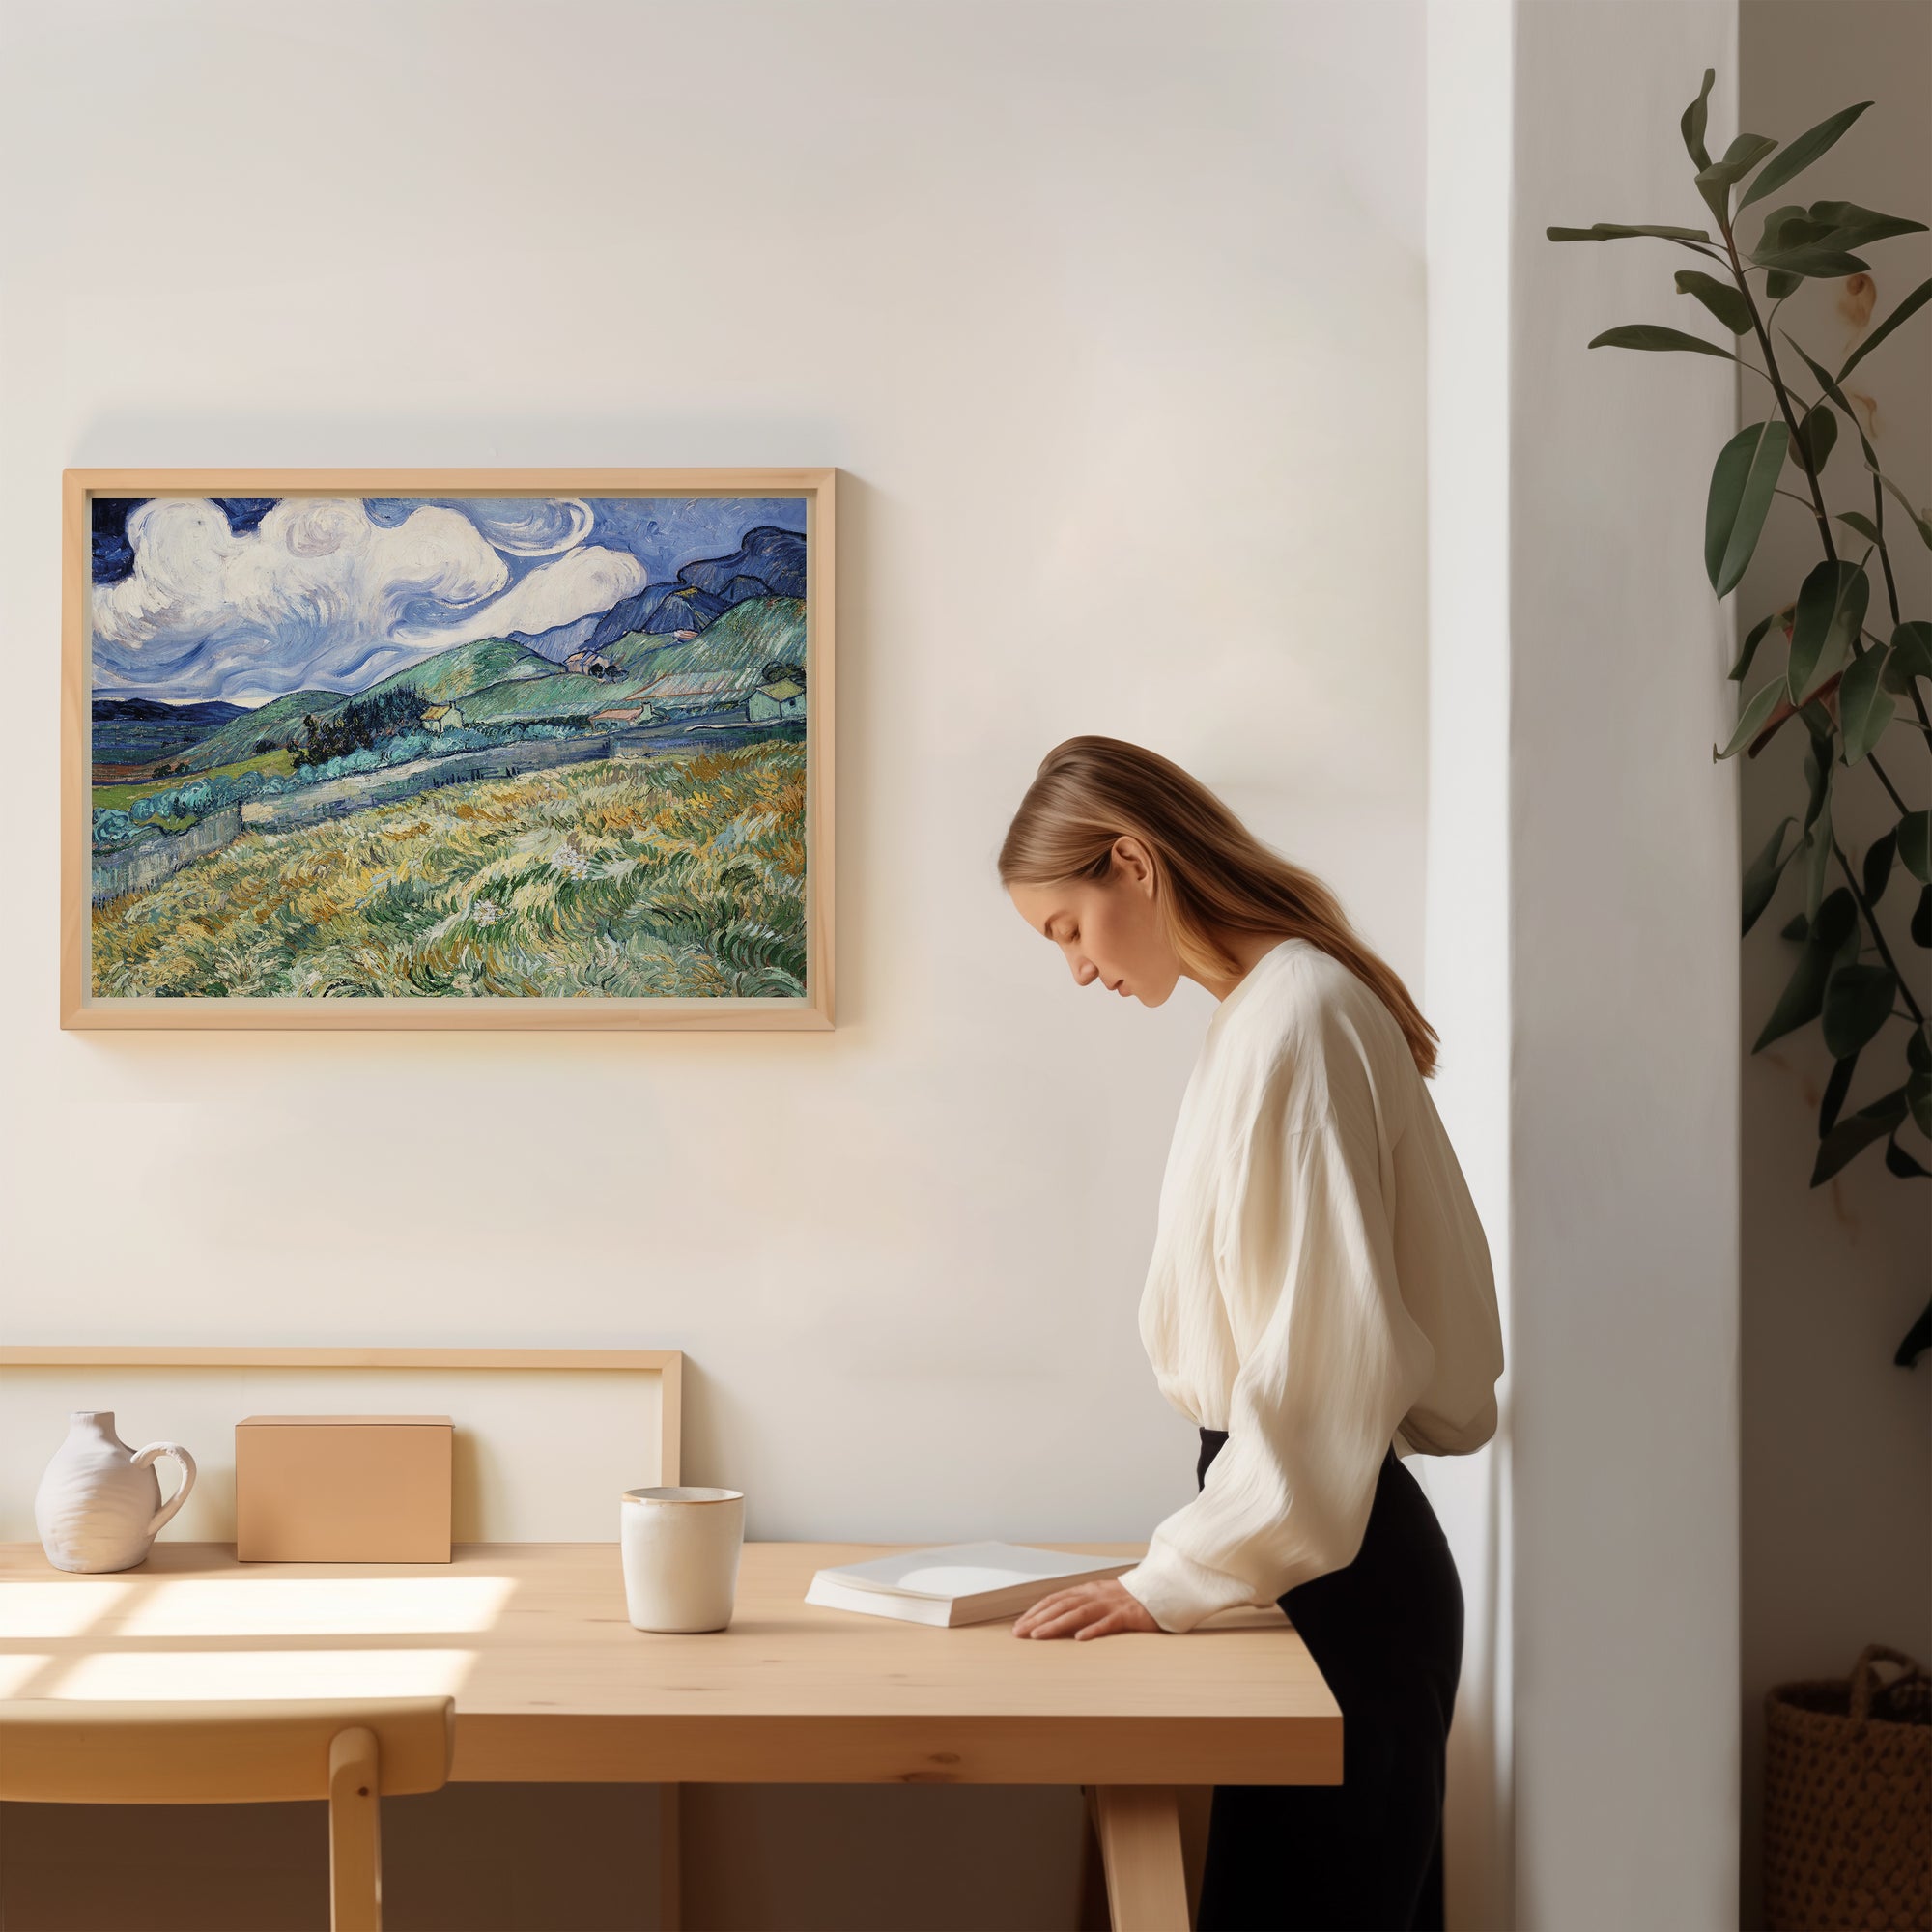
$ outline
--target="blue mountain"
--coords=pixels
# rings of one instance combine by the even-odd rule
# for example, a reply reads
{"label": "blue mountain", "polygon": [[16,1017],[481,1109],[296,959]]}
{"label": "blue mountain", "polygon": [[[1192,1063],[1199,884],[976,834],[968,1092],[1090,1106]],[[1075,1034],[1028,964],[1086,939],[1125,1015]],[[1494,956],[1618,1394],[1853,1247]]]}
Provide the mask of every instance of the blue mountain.
{"label": "blue mountain", "polygon": [[216,726],[245,714],[245,707],[218,701],[174,703],[149,698],[112,698],[96,696],[91,703],[91,716],[96,723],[132,723]]}
{"label": "blue mountain", "polygon": [[806,594],[806,543],[804,534],[774,526],[759,526],[746,532],[737,551],[728,556],[687,564],[678,573],[680,582],[723,598],[726,606],[753,596],[803,598]]}
{"label": "blue mountain", "polygon": [[760,597],[803,598],[806,593],[806,546],[803,534],[772,526],[759,526],[746,532],[737,551],[726,556],[683,565],[675,581],[652,584],[608,610],[540,633],[510,632],[507,639],[557,664],[580,649],[606,649],[623,638],[640,632],[669,636],[681,631],[701,632],[736,604]]}

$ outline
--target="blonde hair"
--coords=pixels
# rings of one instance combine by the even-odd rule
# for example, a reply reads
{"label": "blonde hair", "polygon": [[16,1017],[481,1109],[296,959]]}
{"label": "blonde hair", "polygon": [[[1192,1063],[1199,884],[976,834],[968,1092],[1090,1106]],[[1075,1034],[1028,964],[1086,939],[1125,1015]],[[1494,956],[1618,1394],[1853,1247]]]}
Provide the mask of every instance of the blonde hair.
{"label": "blonde hair", "polygon": [[1068,739],[1046,754],[1015,813],[999,853],[998,871],[1003,884],[1050,885],[1071,880],[1104,881],[1113,867],[1113,844],[1122,834],[1136,837],[1150,852],[1161,905],[1177,953],[1189,971],[1222,979],[1240,970],[1217,935],[1259,933],[1303,938],[1337,959],[1378,995],[1403,1032],[1420,1074],[1429,1078],[1435,1070],[1437,1035],[1419,1010],[1400,977],[1358,938],[1331,889],[1257,839],[1213,793],[1184,770],[1157,753],[1118,739],[1089,735]]}

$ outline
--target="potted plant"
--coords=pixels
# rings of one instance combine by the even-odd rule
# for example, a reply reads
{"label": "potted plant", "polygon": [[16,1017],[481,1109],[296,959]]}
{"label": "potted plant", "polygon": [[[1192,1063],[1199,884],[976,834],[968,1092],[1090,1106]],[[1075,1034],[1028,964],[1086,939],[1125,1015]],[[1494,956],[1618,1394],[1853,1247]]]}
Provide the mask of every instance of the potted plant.
{"label": "potted plant", "polygon": [[[1769,387],[1764,418],[1738,431],[1716,456],[1707,503],[1704,562],[1719,599],[1739,585],[1776,496],[1800,502],[1815,526],[1819,555],[1789,605],[1759,616],[1747,631],[1729,677],[1748,689],[1734,734],[1714,757],[1755,756],[1783,729],[1804,731],[1804,794],[1743,872],[1742,928],[1747,936],[1768,909],[1787,869],[1800,867],[1804,907],[1780,930],[1796,957],[1752,1050],[1816,1023],[1834,1064],[1820,1107],[1814,1187],[1873,1148],[1901,1182],[1932,1178],[1932,1028],[1901,965],[1906,947],[1932,949],[1932,815],[1923,804],[1931,744],[1932,623],[1901,611],[1891,546],[1932,542],[1932,512],[1915,507],[1883,469],[1845,384],[1861,361],[1932,300],[1932,279],[1912,290],[1832,371],[1778,325],[1779,307],[1807,279],[1840,279],[1867,320],[1874,292],[1865,250],[1926,224],[1836,200],[1782,201],[1777,193],[1823,156],[1871,103],[1847,106],[1787,145],[1744,132],[1714,161],[1704,142],[1713,70],[1680,123],[1696,187],[1717,229],[1652,224],[1547,229],[1551,242],[1658,240],[1712,264],[1678,270],[1674,286],[1717,320],[1731,343],[1651,323],[1609,327],[1589,346],[1696,354],[1735,362]],[[1911,1658],[1870,1646],[1846,1679],[1779,1685],[1767,1697],[1766,1909],[1776,1929],[1932,1925],[1932,1680]],[[1854,858],[1833,819],[1837,788],[1857,782],[1878,786],[1890,823]],[[1897,867],[1918,886],[1902,936],[1879,912]],[[1881,1094],[1849,1114],[1844,1107],[1860,1062],[1884,1068]],[[1908,1369],[1932,1343],[1932,1302],[1893,1357]],[[1835,448],[1855,437],[1860,454],[1832,472],[1845,508],[1833,509],[1823,478]],[[1779,355],[1778,338],[1809,379],[1794,381]],[[1881,1657],[1900,1667],[1889,1683],[1876,1674]]]}
{"label": "potted plant", "polygon": [[[1932,949],[1932,814],[1925,807],[1924,756],[1932,753],[1932,623],[1901,611],[1891,546],[1932,542],[1932,512],[1914,506],[1883,469],[1844,384],[1861,362],[1932,299],[1932,279],[1918,285],[1868,332],[1833,373],[1778,326],[1778,308],[1808,278],[1866,278],[1870,245],[1927,225],[1837,200],[1781,201],[1777,192],[1820,159],[1871,103],[1843,108],[1782,148],[1773,138],[1742,132],[1714,162],[1704,143],[1713,69],[1680,123],[1695,184],[1717,230],[1659,224],[1548,228],[1554,242],[1657,239],[1715,265],[1677,270],[1674,283],[1727,330],[1733,345],[1654,323],[1612,327],[1588,346],[1698,354],[1737,363],[1769,385],[1765,419],[1740,430],[1716,457],[1707,504],[1704,562],[1718,598],[1741,582],[1776,496],[1794,497],[1814,520],[1820,556],[1790,605],[1761,616],[1749,628],[1729,677],[1752,688],[1720,759],[1756,754],[1783,728],[1806,731],[1805,794],[1743,873],[1743,932],[1752,931],[1791,865],[1802,867],[1804,907],[1780,931],[1797,950],[1789,977],[1751,1051],[1816,1022],[1834,1064],[1821,1105],[1811,1186],[1821,1185],[1867,1150],[1882,1146],[1885,1168],[1903,1181],[1932,1178],[1932,1029],[1900,964],[1904,945]],[[1854,860],[1833,826],[1833,791],[1855,781],[1879,785],[1896,819]],[[1904,936],[1888,928],[1877,907],[1898,867],[1919,887]],[[1844,1106],[1860,1060],[1886,1067],[1887,1091],[1849,1115]],[[1860,465],[1840,461],[1833,480],[1856,507],[1830,508],[1823,472],[1846,436],[1857,439]],[[1932,1344],[1932,1300],[1893,1357],[1907,1368]],[[1806,372],[1812,393],[1786,372],[1775,336]]]}

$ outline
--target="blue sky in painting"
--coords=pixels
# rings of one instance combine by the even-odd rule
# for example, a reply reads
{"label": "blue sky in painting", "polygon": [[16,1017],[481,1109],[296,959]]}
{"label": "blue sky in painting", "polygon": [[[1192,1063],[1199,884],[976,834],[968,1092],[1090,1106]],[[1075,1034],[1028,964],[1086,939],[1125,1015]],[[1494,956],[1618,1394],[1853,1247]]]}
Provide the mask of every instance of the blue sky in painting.
{"label": "blue sky in painting", "polygon": [[356,690],[442,647],[512,632],[534,635],[611,607],[693,561],[730,554],[759,526],[805,531],[804,498],[98,499],[94,505],[94,683],[97,694],[256,703],[297,689]]}

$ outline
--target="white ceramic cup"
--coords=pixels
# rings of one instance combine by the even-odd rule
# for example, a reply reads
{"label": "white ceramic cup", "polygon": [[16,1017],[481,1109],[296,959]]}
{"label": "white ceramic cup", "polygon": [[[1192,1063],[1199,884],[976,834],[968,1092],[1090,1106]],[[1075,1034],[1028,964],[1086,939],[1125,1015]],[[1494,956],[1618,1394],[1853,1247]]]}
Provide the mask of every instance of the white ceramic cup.
{"label": "white ceramic cup", "polygon": [[731,1619],[744,1528],[744,1495],[735,1490],[698,1487],[661,1487],[625,1491],[621,1506],[620,1539],[628,1618],[635,1628],[663,1634],[724,1631]]}

